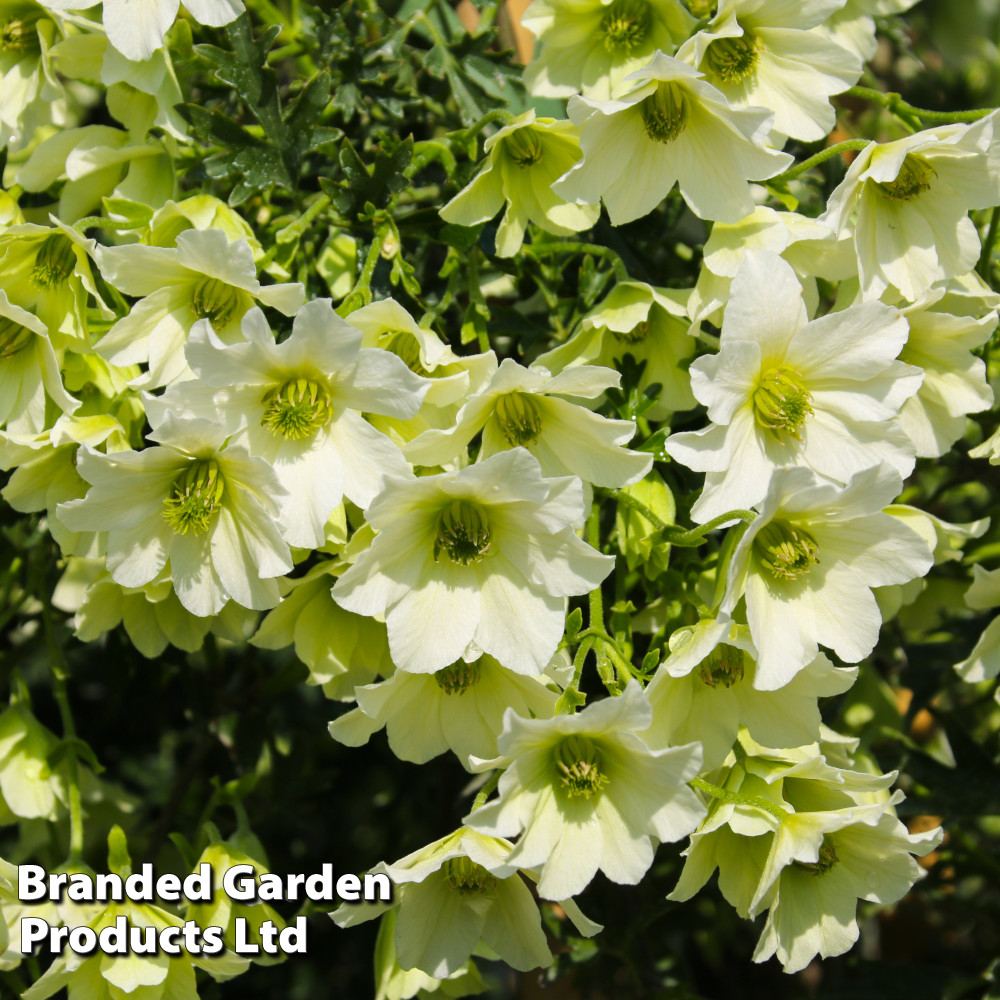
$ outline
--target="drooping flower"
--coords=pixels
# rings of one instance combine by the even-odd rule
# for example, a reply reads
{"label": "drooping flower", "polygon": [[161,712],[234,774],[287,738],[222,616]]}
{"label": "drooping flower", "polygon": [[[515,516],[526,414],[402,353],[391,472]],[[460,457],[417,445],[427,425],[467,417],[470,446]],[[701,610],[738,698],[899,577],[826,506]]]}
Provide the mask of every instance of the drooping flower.
{"label": "drooping flower", "polygon": [[304,287],[295,283],[262,286],[258,281],[251,246],[243,239],[230,243],[224,231],[191,229],[177,234],[175,247],[152,247],[139,244],[95,248],[94,254],[105,279],[123,293],[141,298],[124,318],[118,321],[96,346],[98,354],[117,365],[147,363],[150,369],[132,384],[151,389],[164,386],[189,372],[184,352],[187,336],[199,319],[206,319],[224,342],[240,339],[241,319],[257,300],[291,317],[304,302]]}
{"label": "drooping flower", "polygon": [[695,22],[678,0],[534,0],[522,19],[522,24],[541,41],[540,53],[526,67],[524,79],[529,91],[536,96],[569,97],[578,93],[599,100],[613,99],[629,89],[628,74],[646,65],[657,51],[672,53],[690,33]]}
{"label": "drooping flower", "polygon": [[908,325],[898,310],[879,302],[863,303],[809,322],[798,279],[789,264],[772,252],[754,251],[735,277],[724,315],[719,353],[699,358],[691,367],[692,388],[697,399],[708,407],[709,427],[674,435],[664,445],[670,455],[687,466],[707,473],[705,489],[691,512],[695,520],[706,521],[730,509],[743,509],[761,502],[777,469],[805,466],[841,484],[863,469],[884,463],[905,477],[915,465],[913,446],[895,419],[904,401],[919,389],[921,370],[895,360],[907,339]]}
{"label": "drooping flower", "polygon": [[508,358],[495,368],[488,384],[468,399],[457,414],[455,426],[447,430],[429,430],[407,445],[404,453],[411,462],[428,466],[443,465],[459,457],[476,434],[482,431],[482,458],[518,447],[527,448],[537,459],[545,476],[577,475],[586,482],[605,487],[619,487],[642,478],[652,465],[652,456],[628,450],[624,446],[636,432],[632,422],[607,418],[563,397],[594,398],[620,383],[620,374],[612,369],[589,365],[571,366],[556,375],[537,365],[527,368]]}
{"label": "drooping flower", "polygon": [[995,113],[971,125],[957,124],[928,129],[887,144],[873,142],[858,154],[841,183],[829,197],[827,212],[820,218],[843,236],[853,235],[864,297],[877,299],[889,290],[910,302],[918,301],[935,283],[970,272],[977,262],[981,250],[978,232],[968,215],[969,210],[993,206],[1000,201],[1000,170],[991,152],[996,118]]}
{"label": "drooping flower", "polygon": [[537,460],[522,448],[515,448],[458,471],[414,479],[389,478],[365,514],[377,534],[371,545],[339,579],[333,589],[334,599],[346,610],[369,616],[385,616],[391,654],[398,668],[417,673],[433,673],[463,658],[485,652],[517,673],[540,674],[545,670],[562,636],[566,597],[590,592],[611,571],[612,557],[601,555],[576,536],[574,529],[583,519],[582,487],[578,479],[543,479]]}
{"label": "drooping flower", "polygon": [[125,587],[143,587],[167,570],[181,604],[197,616],[218,615],[228,599],[255,610],[277,605],[280,596],[274,579],[292,570],[291,554],[275,523],[284,492],[269,465],[262,459],[251,457],[242,446],[222,446],[228,434],[222,425],[181,420],[168,413],[151,436],[159,445],[142,450],[103,455],[86,448],[80,452],[78,471],[92,485],[85,498],[60,504],[57,514],[71,530],[107,531],[107,565],[113,580]]}
{"label": "drooping flower", "polygon": [[773,113],[762,108],[732,108],[723,94],[705,80],[702,73],[660,51],[646,67],[628,76],[634,87],[617,100],[601,101],[574,96],[569,103],[569,116],[580,128],[584,159],[552,187],[560,195],[584,204],[603,200],[614,226],[648,215],[678,183],[681,195],[695,214],[704,219],[736,223],[755,208],[748,181],[763,180],[778,174],[792,162],[791,156],[764,146],[773,124]]}
{"label": "drooping flower", "polygon": [[844,662],[857,663],[874,648],[882,620],[871,588],[905,582],[924,575],[933,563],[932,554],[920,535],[883,510],[902,489],[899,475],[886,465],[855,473],[845,487],[819,479],[810,470],[799,468],[776,472],[758,515],[741,538],[732,556],[722,610],[730,614],[745,595],[747,619],[758,654],[755,686],[764,692],[780,688],[816,656],[820,644],[831,648]]}
{"label": "drooping flower", "polygon": [[675,841],[691,833],[704,815],[704,807],[686,784],[701,769],[701,747],[696,743],[652,751],[639,735],[652,723],[652,710],[640,686],[632,682],[621,696],[602,699],[571,715],[559,715],[549,719],[525,719],[509,709],[498,741],[500,757],[476,763],[476,769],[505,768],[498,785],[499,797],[467,815],[465,822],[475,830],[503,838],[522,834],[510,856],[510,863],[540,870],[538,892],[543,898],[560,899],[580,893],[600,869],[614,882],[637,885],[652,863],[655,842]]}
{"label": "drooping flower", "polygon": [[536,119],[534,110],[529,110],[488,138],[484,145],[485,158],[473,180],[439,211],[446,222],[467,226],[489,221],[505,206],[505,212],[496,235],[496,254],[501,257],[511,257],[521,248],[527,223],[531,222],[551,234],[565,236],[592,228],[600,214],[599,204],[579,205],[567,202],[554,193],[551,186],[581,158],[578,129],[571,122],[549,118]]}
{"label": "drooping flower", "polygon": [[774,111],[774,129],[778,134],[810,142],[822,139],[832,130],[837,116],[829,98],[853,86],[862,74],[862,60],[853,52],[831,40],[828,35],[815,29],[843,5],[844,0],[805,0],[793,5],[781,0],[722,0],[713,19],[682,46],[676,56],[702,71],[708,81],[720,90],[735,107],[758,106]]}
{"label": "drooping flower", "polygon": [[250,309],[241,325],[244,341],[225,345],[207,320],[194,325],[186,349],[187,362],[197,379],[177,383],[156,403],[156,411],[173,409],[200,419],[219,420],[233,440],[270,464],[287,494],[281,509],[280,526],[290,545],[313,548],[323,546],[326,521],[345,497],[362,508],[371,503],[385,475],[405,477],[410,471],[397,446],[363,419],[361,410],[406,419],[416,415],[429,385],[390,352],[361,348],[362,334],[336,314],[329,299],[317,299],[303,306],[294,319],[291,336],[278,344],[260,309]]}

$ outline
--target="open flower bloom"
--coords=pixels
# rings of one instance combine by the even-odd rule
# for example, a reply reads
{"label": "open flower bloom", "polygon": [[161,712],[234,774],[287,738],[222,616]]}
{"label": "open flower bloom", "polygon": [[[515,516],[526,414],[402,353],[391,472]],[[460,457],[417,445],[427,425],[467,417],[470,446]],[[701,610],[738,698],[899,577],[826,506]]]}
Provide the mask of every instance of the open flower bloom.
{"label": "open flower bloom", "polygon": [[175,410],[188,416],[220,421],[236,443],[245,446],[250,455],[267,459],[287,493],[279,521],[286,540],[292,545],[313,548],[323,546],[326,521],[345,498],[363,508],[372,501],[385,475],[406,476],[410,471],[397,445],[365,421],[360,410],[406,419],[417,413],[429,385],[390,352],[361,347],[362,334],[337,315],[329,299],[317,299],[303,306],[296,316],[290,337],[277,344],[261,310],[254,308],[245,315],[241,328],[244,341],[225,345],[207,321],[196,323],[184,352],[196,379],[175,383],[155,404],[155,412]]}
{"label": "open flower bloom", "polygon": [[358,707],[329,724],[331,737],[349,746],[363,746],[376,731],[385,727],[390,748],[398,758],[420,764],[451,750],[467,768],[469,758],[497,756],[497,735],[502,728],[504,712],[508,707],[524,717],[548,718],[553,714],[557,696],[546,684],[547,678],[515,674],[499,665],[492,657],[485,655],[472,662],[459,661],[432,674],[413,674],[401,670],[385,681],[356,688]]}
{"label": "open flower bloom", "polygon": [[482,430],[482,454],[484,458],[519,446],[528,449],[538,461],[545,476],[576,475],[586,482],[605,487],[618,487],[640,480],[651,468],[653,456],[631,451],[623,447],[635,433],[634,422],[609,419],[563,397],[594,398],[621,382],[621,374],[611,369],[588,365],[570,367],[555,375],[539,365],[526,368],[507,357],[494,372],[488,384],[477,394],[470,396],[457,415],[455,426],[448,430],[429,430],[406,446],[405,455],[412,462],[427,466],[442,465],[463,456],[470,441]]}
{"label": "open flower bloom", "polygon": [[10,303],[5,292],[0,288],[0,425],[15,434],[41,434],[46,426],[46,399],[50,400],[64,413],[71,413],[78,408],[79,402],[67,393],[63,384],[58,361],[44,324],[29,312]]}
{"label": "open flower bloom", "polygon": [[616,283],[605,299],[583,318],[576,333],[565,342],[537,358],[533,365],[555,372],[577,365],[593,365],[618,370],[625,355],[630,355],[644,368],[637,384],[640,390],[655,384],[661,387],[653,406],[643,415],[652,420],[667,420],[673,412],[689,409],[695,405],[685,364],[694,353],[694,342],[689,334],[685,314],[687,293],[674,289],[658,288],[636,280]]}
{"label": "open flower bloom", "polygon": [[277,605],[280,596],[274,579],[292,570],[291,554],[275,522],[285,493],[267,462],[250,456],[242,446],[222,447],[228,432],[221,425],[185,421],[166,415],[152,436],[160,446],[103,455],[83,447],[79,454],[79,473],[92,485],[85,498],[60,504],[57,515],[73,530],[107,531],[107,566],[113,580],[125,587],[142,587],[167,570],[181,604],[196,616],[219,614],[228,599],[255,610]]}
{"label": "open flower bloom", "polygon": [[865,62],[872,59],[878,48],[875,17],[902,13],[915,5],[919,0],[841,0],[839,11],[835,11],[819,28],[839,44],[855,53]]}
{"label": "open flower bloom", "polygon": [[333,587],[333,598],[347,610],[367,616],[385,616],[392,659],[400,670],[432,674],[462,658],[475,658],[483,651],[517,673],[540,675],[547,667],[564,632],[565,598],[590,592],[612,569],[613,557],[602,555],[580,539],[574,530],[584,517],[581,481],[569,478],[543,479],[537,460],[521,447],[457,471],[414,479],[389,478],[365,514],[378,535]]}
{"label": "open flower bloom", "polygon": [[[102,21],[110,43],[130,60],[139,61],[150,59],[156,51],[165,45],[165,37],[176,19],[181,0],[102,0]],[[220,27],[230,23],[245,10],[242,0],[184,0],[184,7],[196,21],[207,26]],[[83,5],[80,0],[44,0],[44,7],[55,10],[80,9]]]}
{"label": "open flower bloom", "polygon": [[521,23],[541,41],[540,52],[525,68],[524,81],[530,92],[536,96],[569,97],[578,93],[600,100],[607,100],[618,96],[629,89],[628,74],[646,65],[657,51],[672,53],[690,33],[696,23],[679,0],[533,0]]}
{"label": "open flower bloom", "polygon": [[964,274],[974,268],[981,251],[979,235],[967,212],[991,206],[1000,201],[1000,167],[993,149],[996,113],[973,124],[958,124],[929,129],[887,144],[873,142],[858,154],[840,185],[831,193],[826,213],[820,218],[842,235],[853,235],[864,297],[877,298],[891,288],[909,302],[917,301],[937,282]]}
{"label": "open flower bloom", "polygon": [[[340,927],[350,927],[381,915],[392,907],[397,907],[394,941],[399,965],[405,969],[416,968],[437,979],[460,970],[481,941],[512,968],[524,971],[551,963],[552,957],[547,945],[537,906],[517,866],[509,860],[512,844],[464,827],[390,865],[380,863],[372,871],[386,873],[395,885],[395,900],[390,904],[342,905],[330,915]],[[601,928],[585,918],[571,901],[562,905],[581,933],[589,937]]]}
{"label": "open flower bloom", "polygon": [[681,47],[676,56],[699,69],[736,107],[755,106],[770,108],[775,114],[773,127],[778,134],[809,142],[822,140],[833,128],[837,116],[829,98],[855,85],[863,70],[861,57],[831,40],[827,34],[814,30],[843,5],[844,0],[801,0],[793,5],[784,0],[722,0],[714,18]]}
{"label": "open flower bloom", "polygon": [[561,196],[584,204],[603,200],[614,226],[648,215],[676,185],[693,213],[706,220],[736,222],[754,210],[754,203],[748,181],[774,177],[792,162],[792,156],[765,147],[773,122],[773,113],[763,108],[732,108],[723,94],[705,80],[699,70],[659,52],[648,66],[628,76],[635,86],[618,100],[600,101],[574,96],[569,103],[569,116],[581,129],[582,161],[552,187]]}
{"label": "open flower bloom", "polygon": [[150,369],[132,383],[152,390],[190,374],[184,354],[186,338],[199,319],[207,319],[223,341],[231,342],[239,338],[241,317],[258,301],[289,316],[294,315],[304,302],[304,287],[296,283],[262,286],[257,279],[252,249],[246,240],[231,242],[222,231],[193,229],[178,234],[175,247],[154,247],[137,244],[96,248],[94,252],[101,271],[107,281],[124,294],[141,297],[126,317],[118,321],[97,345],[97,352],[115,365],[147,363]]}
{"label": "open flower bloom", "polygon": [[554,193],[551,186],[581,158],[577,127],[568,121],[546,118],[536,119],[534,110],[529,110],[488,138],[484,145],[485,160],[473,180],[439,211],[446,222],[467,226],[489,221],[506,205],[506,210],[496,235],[496,254],[501,257],[511,257],[521,248],[527,223],[531,222],[551,234],[566,236],[592,228],[600,213],[599,204],[579,205],[567,202]]}
{"label": "open flower bloom", "polygon": [[821,653],[780,689],[764,691],[755,688],[756,652],[748,627],[723,619],[706,619],[691,627],[674,631],[669,640],[670,652],[645,690],[653,711],[653,725],[641,736],[652,749],[700,740],[703,747],[703,770],[710,770],[724,763],[743,725],[754,739],[766,746],[801,746],[819,738],[821,719],[817,698],[844,693],[857,677],[857,668],[838,669]]}
{"label": "open flower bloom", "polygon": [[920,370],[895,360],[908,337],[908,325],[899,310],[876,301],[863,303],[809,322],[798,279],[789,264],[773,253],[753,251],[733,281],[731,297],[725,311],[718,354],[701,357],[690,367],[694,396],[708,408],[709,427],[672,436],[664,446],[669,454],[686,466],[707,473],[705,489],[692,510],[692,517],[703,523],[728,510],[752,507],[762,500],[777,469],[804,466],[842,484],[863,469],[884,463],[905,478],[915,466],[914,449],[895,418],[905,399],[917,392],[922,377]]}
{"label": "open flower bloom", "polygon": [[934,562],[926,542],[914,531],[883,510],[901,490],[900,476],[887,465],[856,473],[844,488],[818,478],[810,471],[802,468],[778,471],[757,516],[740,539],[730,565],[722,611],[731,613],[745,593],[747,619],[758,654],[755,687],[766,692],[784,686],[803,667],[815,659],[819,643],[830,648],[846,663],[858,662],[875,647],[882,619],[871,588],[907,582],[924,575]]}
{"label": "open flower bloom", "polygon": [[697,775],[703,758],[698,743],[652,751],[639,735],[652,723],[652,710],[640,685],[632,682],[621,695],[594,702],[576,714],[529,720],[508,709],[499,741],[499,758],[474,762],[477,769],[506,768],[499,782],[499,797],[469,814],[465,821],[471,828],[500,837],[521,836],[509,859],[513,865],[540,869],[538,892],[543,898],[560,899],[580,893],[600,869],[614,882],[637,885],[652,864],[656,842],[676,841],[692,832],[704,815],[704,807],[685,783]]}

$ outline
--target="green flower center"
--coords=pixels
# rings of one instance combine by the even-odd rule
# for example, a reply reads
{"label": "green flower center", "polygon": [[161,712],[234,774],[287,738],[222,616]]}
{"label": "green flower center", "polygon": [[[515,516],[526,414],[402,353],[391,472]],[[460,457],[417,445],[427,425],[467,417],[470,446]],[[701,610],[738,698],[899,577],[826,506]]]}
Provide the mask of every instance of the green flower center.
{"label": "green flower center", "polygon": [[818,545],[813,537],[800,527],[781,521],[774,521],[762,528],[755,538],[753,544],[756,555],[774,578],[784,581],[793,581],[805,575],[813,565],[820,561],[817,557]]}
{"label": "green flower center", "polygon": [[420,354],[420,345],[416,337],[410,330],[385,330],[380,336],[383,348],[394,354],[401,359],[412,372],[419,375],[424,375],[428,374],[421,361]]}
{"label": "green flower center", "polygon": [[532,166],[542,158],[542,146],[538,130],[529,125],[514,131],[504,138],[504,148],[516,165],[523,169]]}
{"label": "green flower center", "polygon": [[614,338],[622,343],[631,344],[635,344],[643,342],[649,337],[651,329],[651,324],[647,319],[638,324],[629,331],[621,332],[612,330],[611,332]]}
{"label": "green flower center", "polygon": [[31,330],[10,319],[0,316],[0,360],[4,361],[9,360],[26,348],[34,335]]}
{"label": "green flower center", "polygon": [[162,514],[176,534],[184,535],[191,534],[200,535],[207,531],[210,524],[220,508],[225,488],[225,483],[216,460],[199,460],[192,463],[183,475],[176,480],[172,488],[172,495],[164,499]]}
{"label": "green flower center", "polygon": [[208,319],[215,330],[219,331],[231,321],[240,306],[243,296],[240,289],[228,284],[217,278],[204,277],[195,285],[192,298],[192,309],[199,318]]}
{"label": "green flower center", "polygon": [[332,405],[329,393],[319,382],[298,377],[287,382],[279,388],[268,393],[263,400],[265,408],[260,424],[276,435],[294,441],[300,441],[313,437],[320,429],[328,424],[332,417]]}
{"label": "green flower center", "polygon": [[38,16],[29,16],[8,20],[0,28],[0,51],[26,54],[40,51],[40,42],[35,25],[39,18]]}
{"label": "green flower center", "polygon": [[600,30],[603,34],[603,43],[606,51],[615,54],[627,54],[642,44],[648,35],[651,19],[651,12],[648,4],[642,0],[615,0],[601,19]]}
{"label": "green flower center", "polygon": [[717,0],[681,0],[688,11],[697,19],[709,19],[715,15],[718,7]]}
{"label": "green flower center", "polygon": [[640,107],[647,136],[654,141],[665,143],[673,142],[685,130],[687,119],[687,105],[683,89],[678,84],[661,82],[655,92],[641,102]]}
{"label": "green flower center", "polygon": [[434,545],[434,559],[437,560],[442,549],[453,563],[464,566],[480,562],[489,551],[491,540],[488,520],[484,511],[478,504],[465,500],[453,500],[439,515],[437,533]]}
{"label": "green flower center", "polygon": [[929,189],[933,180],[937,177],[937,172],[926,160],[914,154],[907,154],[895,180],[888,182],[877,182],[876,187],[883,196],[890,200],[903,202],[910,201]]}
{"label": "green flower center", "polygon": [[76,259],[73,242],[64,233],[55,233],[43,241],[36,254],[30,277],[32,282],[38,287],[45,289],[51,289],[67,280],[76,267]]}
{"label": "green flower center", "polygon": [[796,866],[807,871],[816,876],[821,875],[830,870],[839,862],[839,858],[834,847],[825,837],[818,853],[818,860],[814,863],[795,861]]}
{"label": "green flower center", "polygon": [[470,663],[460,660],[438,671],[433,676],[439,687],[447,694],[463,694],[478,683],[481,675],[480,660]]}
{"label": "green flower center", "polygon": [[746,31],[742,36],[716,39],[709,46],[706,53],[706,60],[710,72],[723,82],[729,84],[738,84],[752,75],[755,70],[763,46],[758,38]]}
{"label": "green flower center", "polygon": [[508,443],[513,446],[524,445],[534,442],[538,437],[541,431],[542,424],[540,407],[532,395],[520,392],[513,392],[498,396],[495,412],[501,431]]}
{"label": "green flower center", "polygon": [[708,686],[714,688],[720,684],[727,689],[744,678],[744,655],[743,651],[728,644],[722,643],[714,649],[710,655],[697,668],[698,677]]}
{"label": "green flower center", "polygon": [[608,777],[600,772],[601,757],[598,750],[589,738],[577,735],[572,735],[563,740],[554,751],[554,758],[562,789],[570,797],[591,798],[600,792],[608,783]]}
{"label": "green flower center", "polygon": [[769,369],[763,375],[753,396],[754,416],[758,425],[771,431],[780,439],[781,432],[786,432],[798,439],[801,426],[814,412],[811,402],[811,395],[805,387],[801,375],[793,369],[783,366]]}
{"label": "green flower center", "polygon": [[463,895],[472,894],[489,894],[493,892],[497,883],[497,878],[480,865],[471,861],[468,857],[450,858],[442,867],[446,883],[451,890]]}

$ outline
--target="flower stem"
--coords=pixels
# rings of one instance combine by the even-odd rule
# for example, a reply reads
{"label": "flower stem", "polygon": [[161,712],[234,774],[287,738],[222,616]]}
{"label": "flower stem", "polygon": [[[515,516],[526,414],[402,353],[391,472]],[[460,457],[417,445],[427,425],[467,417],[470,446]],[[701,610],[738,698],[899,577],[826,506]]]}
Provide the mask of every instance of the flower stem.
{"label": "flower stem", "polygon": [[731,791],[711,783],[697,776],[688,783],[690,787],[701,791],[715,798],[735,804],[748,806],[762,810],[775,818],[780,822],[789,815],[789,812],[768,799],[756,796],[750,796]]}
{"label": "flower stem", "polygon": [[829,159],[849,151],[863,149],[871,143],[868,139],[851,139],[830,146],[799,164],[769,179],[766,183],[772,185],[779,185],[793,180]]}
{"label": "flower stem", "polygon": [[896,92],[885,92],[863,86],[854,86],[843,92],[841,96],[850,96],[872,101],[881,105],[906,122],[908,117],[941,124],[954,123],[969,123],[978,121],[987,116],[997,109],[987,108],[955,112],[944,112],[918,108],[908,103]]}
{"label": "flower stem", "polygon": [[490,777],[482,787],[476,797],[470,811],[474,811],[484,805],[491,794],[496,789],[501,776],[504,772],[503,769],[497,769],[492,772]]}
{"label": "flower stem", "polygon": [[981,256],[977,265],[976,270],[983,279],[992,287],[992,254],[995,247],[1000,229],[1000,206],[993,208],[988,231],[983,244]]}
{"label": "flower stem", "polygon": [[484,127],[495,122],[499,123],[501,127],[509,126],[514,120],[515,116],[510,112],[503,109],[496,109],[489,112],[467,129],[461,131],[459,134],[463,140],[469,140],[476,136]]}
{"label": "flower stem", "polygon": [[618,501],[635,510],[658,530],[665,532],[663,541],[681,547],[695,547],[701,544],[707,534],[730,521],[739,520],[749,524],[755,519],[756,513],[746,510],[733,510],[720,515],[703,525],[685,531],[676,525],[669,525],[664,522],[645,505],[629,494],[620,490],[610,490],[608,494]]}
{"label": "flower stem", "polygon": [[344,317],[372,301],[372,295],[370,287],[374,272],[382,253],[387,237],[391,235],[392,229],[390,224],[384,224],[377,229],[375,233],[360,275],[353,289],[345,298],[336,311],[340,316]]}
{"label": "flower stem", "polygon": [[522,252],[529,255],[542,256],[559,253],[576,254],[590,254],[603,257],[611,263],[617,281],[627,281],[631,279],[626,266],[617,252],[611,248],[599,245],[580,242],[567,241],[561,242],[526,245],[522,248]]}

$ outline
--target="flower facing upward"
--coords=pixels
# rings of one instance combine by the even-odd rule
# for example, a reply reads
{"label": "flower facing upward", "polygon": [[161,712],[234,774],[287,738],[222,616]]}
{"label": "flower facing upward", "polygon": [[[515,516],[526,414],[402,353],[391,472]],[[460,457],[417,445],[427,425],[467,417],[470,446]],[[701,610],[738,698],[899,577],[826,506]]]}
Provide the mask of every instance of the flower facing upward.
{"label": "flower facing upward", "polygon": [[418,673],[435,673],[462,658],[475,658],[481,650],[515,672],[538,675],[545,670],[562,636],[566,597],[590,592],[611,571],[612,557],[601,555],[577,537],[573,527],[583,521],[582,487],[576,478],[543,479],[538,463],[524,448],[516,448],[459,471],[415,479],[387,478],[383,489],[367,510],[368,521],[380,534],[333,587],[333,597],[344,609],[368,616],[385,615],[392,658],[400,669]]}

